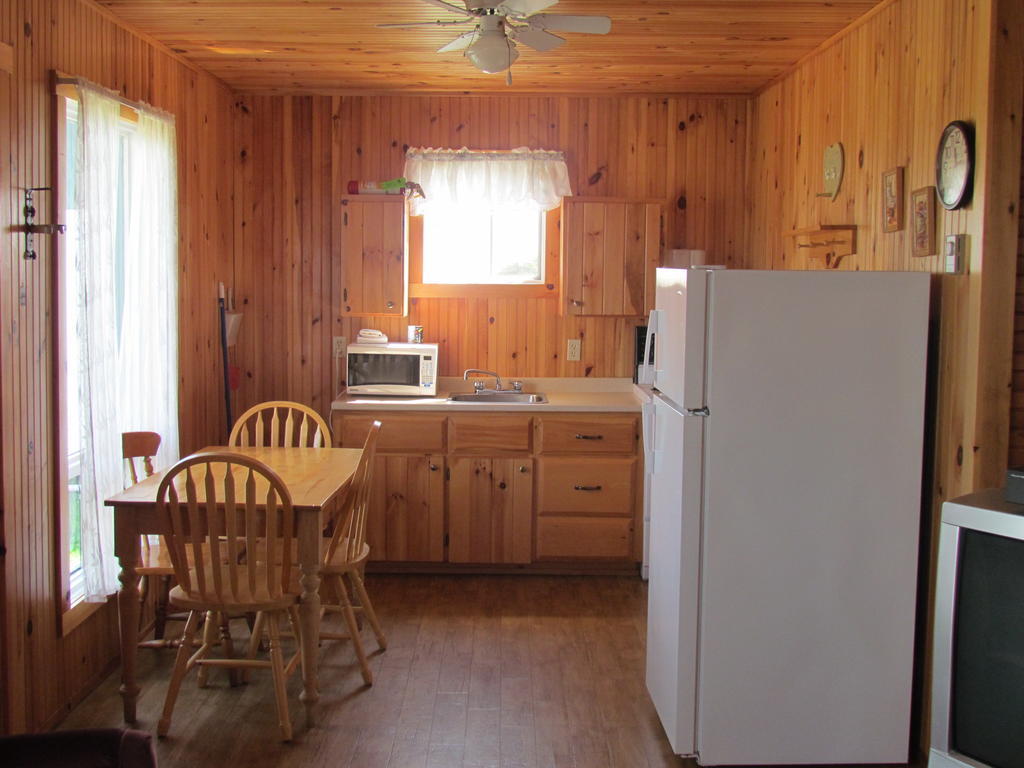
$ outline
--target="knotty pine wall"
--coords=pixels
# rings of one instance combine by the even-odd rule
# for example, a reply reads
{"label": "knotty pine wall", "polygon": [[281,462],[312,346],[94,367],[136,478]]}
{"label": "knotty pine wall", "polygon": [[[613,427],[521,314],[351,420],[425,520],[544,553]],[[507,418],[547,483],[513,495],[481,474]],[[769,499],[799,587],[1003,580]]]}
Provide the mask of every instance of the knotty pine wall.
{"label": "knotty pine wall", "polygon": [[[1020,202],[1018,206],[1019,219],[1015,302],[1013,374],[1012,395],[1010,423],[1009,467],[1024,467],[1024,158],[1022,158],[1022,172],[1020,182]],[[1022,152],[1024,152],[1024,142],[1022,142]]]}
{"label": "knotty pine wall", "polygon": [[[750,267],[774,269],[824,269],[796,252],[785,231],[825,224],[856,225],[857,253],[841,262],[840,269],[915,270],[933,273],[932,395],[927,417],[931,455],[926,456],[926,498],[932,510],[925,524],[925,581],[934,588],[935,539],[931,535],[942,501],[978,488],[1001,484],[1006,463],[1010,404],[1010,365],[1017,216],[1020,189],[1022,72],[1020,56],[1023,13],[1018,0],[892,0],[758,95],[752,106],[749,239]],[[943,275],[940,257],[913,258],[909,217],[900,233],[882,232],[881,173],[897,165],[905,168],[905,201],[913,189],[934,184],[935,152],[942,127],[956,118],[976,125],[978,155],[973,203],[961,210],[947,213],[938,205],[937,243],[948,233],[966,233],[969,238],[969,263],[966,275]],[[836,201],[815,197],[822,187],[822,155],[826,146],[839,140],[845,145],[846,173]],[[919,631],[922,644],[929,635],[931,598],[928,593]],[[920,706],[922,742],[927,742],[927,695]],[[930,650],[924,650],[922,670],[930,670]]]}
{"label": "knotty pine wall", "polygon": [[[2,507],[0,531],[7,555],[2,556],[0,658],[5,677],[0,680],[0,731],[39,730],[58,720],[117,660],[116,605],[108,602],[66,637],[60,637],[52,481],[54,413],[51,404],[54,372],[50,328],[50,290],[54,253],[52,237],[37,237],[38,261],[22,260],[23,236],[11,230],[20,223],[23,187],[48,185],[53,181],[50,69],[84,77],[121,92],[128,99],[145,101],[173,113],[177,119],[179,178],[182,452],[217,441],[223,419],[218,383],[216,280],[226,280],[232,255],[232,166],[227,150],[232,140],[232,101],[228,89],[210,76],[191,69],[167,51],[126,30],[88,0],[5,0],[0,7],[0,42],[14,46],[13,75],[0,70],[0,230],[4,243],[0,275],[0,363],[0,428],[2,432]],[[53,222],[50,194],[37,195],[38,223]]]}
{"label": "knotty pine wall", "polygon": [[[666,247],[704,248],[712,260],[737,266],[744,257],[747,100],[734,98],[389,96],[281,97],[242,95],[236,101],[236,254],[234,286],[239,309],[245,312],[236,358],[244,374],[237,409],[268,398],[299,399],[326,413],[332,398],[331,336],[353,338],[361,327],[374,327],[404,341],[407,323],[423,324],[426,341],[440,343],[441,375],[459,375],[465,367],[486,367],[509,376],[631,376],[635,318],[566,319],[559,316],[557,299],[412,299],[409,318],[345,318],[340,315],[340,267],[330,228],[348,179],[377,180],[401,176],[406,146],[506,149],[522,146],[565,151],[574,195],[659,199],[666,201]],[[566,338],[583,339],[581,362],[564,361]]]}

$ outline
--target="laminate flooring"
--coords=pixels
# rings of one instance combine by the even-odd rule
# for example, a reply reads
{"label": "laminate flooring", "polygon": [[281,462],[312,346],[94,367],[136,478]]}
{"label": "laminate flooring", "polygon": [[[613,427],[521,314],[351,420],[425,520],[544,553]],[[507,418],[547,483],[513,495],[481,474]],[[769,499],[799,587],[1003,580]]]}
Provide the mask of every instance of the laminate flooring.
{"label": "laminate flooring", "polygon": [[[694,765],[673,756],[644,685],[645,584],[637,578],[588,577],[370,575],[367,585],[390,643],[386,652],[371,654],[375,685],[365,688],[349,641],[325,641],[321,650],[319,720],[306,730],[298,674],[291,679],[288,690],[296,736],[290,745],[279,740],[270,674],[257,669],[248,685],[229,687],[226,670],[211,670],[209,688],[197,689],[193,671],[182,687],[169,737],[156,743],[161,768],[307,766],[339,768],[635,768]],[[155,732],[173,660],[172,651],[139,649],[139,728]],[[61,728],[120,727],[121,703],[116,672],[69,715]],[[237,639],[248,637],[244,621],[231,627]],[[368,626],[363,634],[368,652],[377,649]]]}

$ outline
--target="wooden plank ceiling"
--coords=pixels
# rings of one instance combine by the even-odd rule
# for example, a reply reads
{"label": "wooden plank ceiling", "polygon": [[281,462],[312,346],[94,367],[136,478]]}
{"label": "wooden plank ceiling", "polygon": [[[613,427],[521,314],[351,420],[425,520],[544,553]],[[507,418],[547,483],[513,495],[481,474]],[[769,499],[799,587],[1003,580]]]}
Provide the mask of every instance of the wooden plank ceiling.
{"label": "wooden plank ceiling", "polygon": [[612,32],[605,36],[563,32],[569,43],[545,54],[519,45],[521,56],[513,66],[513,84],[507,87],[504,74],[489,75],[476,70],[460,52],[441,54],[434,52],[472,25],[442,28],[380,29],[378,23],[454,19],[456,15],[419,0],[96,0],[127,23],[163,43],[239,91],[301,93],[376,92],[569,93],[697,93],[748,94],[763,86],[813,49],[884,0],[562,0],[547,12],[566,14],[602,14],[612,18]]}

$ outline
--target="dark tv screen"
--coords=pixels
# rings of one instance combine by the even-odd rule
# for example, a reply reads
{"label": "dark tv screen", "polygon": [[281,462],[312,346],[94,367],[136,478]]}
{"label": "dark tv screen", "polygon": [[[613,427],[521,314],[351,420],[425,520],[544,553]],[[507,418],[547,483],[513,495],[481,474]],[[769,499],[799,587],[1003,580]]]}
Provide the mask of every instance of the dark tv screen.
{"label": "dark tv screen", "polygon": [[1024,541],[962,528],[953,643],[951,722],[951,746],[953,750],[993,768],[1024,768]]}

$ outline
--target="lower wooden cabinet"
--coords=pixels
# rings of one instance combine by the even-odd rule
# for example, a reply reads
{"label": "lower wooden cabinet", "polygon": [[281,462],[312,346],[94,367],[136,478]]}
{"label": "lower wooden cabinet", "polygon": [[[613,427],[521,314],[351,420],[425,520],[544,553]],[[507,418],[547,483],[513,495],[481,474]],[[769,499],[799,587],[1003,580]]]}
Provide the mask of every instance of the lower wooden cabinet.
{"label": "lower wooden cabinet", "polygon": [[445,563],[486,566],[525,565],[535,562],[546,568],[627,567],[639,561],[641,554],[639,426],[635,413],[513,413],[382,411],[335,411],[331,420],[337,446],[361,448],[372,420],[381,420],[367,532],[373,561],[392,563]]}
{"label": "lower wooden cabinet", "polygon": [[449,520],[449,561],[455,563],[501,564],[530,563],[532,551],[533,486],[533,459],[525,458],[455,457],[449,460],[450,476],[448,498]]}
{"label": "lower wooden cabinet", "polygon": [[633,525],[631,518],[601,518],[581,516],[540,516],[537,522],[537,560],[556,559],[595,559],[622,560],[630,557]]}
{"label": "lower wooden cabinet", "polygon": [[378,455],[376,459],[367,528],[368,542],[371,548],[370,560],[401,562],[444,562],[445,556],[444,455]]}

